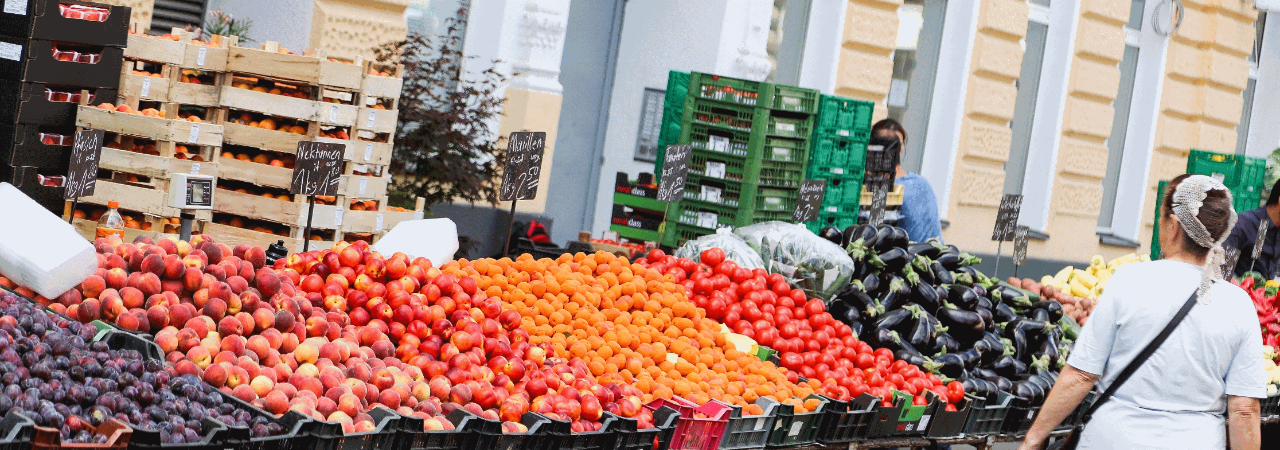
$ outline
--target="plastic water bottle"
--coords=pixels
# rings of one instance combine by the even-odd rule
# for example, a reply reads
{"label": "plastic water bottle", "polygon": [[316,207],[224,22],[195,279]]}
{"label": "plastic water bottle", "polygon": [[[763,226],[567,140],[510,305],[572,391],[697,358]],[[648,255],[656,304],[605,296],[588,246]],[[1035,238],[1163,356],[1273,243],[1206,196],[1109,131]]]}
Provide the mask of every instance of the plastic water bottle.
{"label": "plastic water bottle", "polygon": [[109,210],[100,217],[96,230],[96,238],[102,238],[114,234],[124,240],[124,221],[118,210],[118,201],[109,201],[108,206]]}

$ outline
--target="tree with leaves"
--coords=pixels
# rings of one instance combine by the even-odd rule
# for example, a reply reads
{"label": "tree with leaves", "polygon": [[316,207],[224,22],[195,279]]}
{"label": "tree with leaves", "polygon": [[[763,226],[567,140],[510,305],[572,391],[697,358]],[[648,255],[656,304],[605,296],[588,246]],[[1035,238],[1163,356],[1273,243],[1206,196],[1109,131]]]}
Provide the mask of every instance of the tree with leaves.
{"label": "tree with leaves", "polygon": [[427,205],[456,201],[497,203],[501,169],[506,153],[497,146],[499,138],[493,127],[501,116],[504,99],[497,93],[507,78],[496,69],[498,60],[480,74],[464,70],[464,62],[470,59],[462,53],[461,27],[465,26],[465,14],[460,10],[456,18],[450,19],[446,35],[434,38],[415,33],[402,42],[385,45],[377,51],[378,61],[403,63],[405,76],[399,104],[399,120],[395,135],[395,148],[391,165],[393,177],[392,188],[399,196],[423,197]]}

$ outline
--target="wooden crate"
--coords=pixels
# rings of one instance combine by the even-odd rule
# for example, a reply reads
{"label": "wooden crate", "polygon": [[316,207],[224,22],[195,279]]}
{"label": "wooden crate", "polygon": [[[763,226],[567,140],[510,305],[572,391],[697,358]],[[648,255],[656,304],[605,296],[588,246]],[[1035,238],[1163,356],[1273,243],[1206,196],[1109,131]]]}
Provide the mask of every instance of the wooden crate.
{"label": "wooden crate", "polygon": [[[127,99],[122,104],[132,101],[131,107],[136,107],[136,101],[149,101],[207,107],[214,107],[218,106],[221,88],[216,85],[208,85],[187,83],[179,81],[181,69],[173,68],[174,75],[160,78],[135,75],[127,67],[121,78],[121,88],[119,95],[121,99]],[[170,66],[166,66],[166,70],[170,70]]]}
{"label": "wooden crate", "polygon": [[[231,214],[257,220],[262,220],[294,227],[305,227],[309,207],[305,196],[296,196],[295,201],[288,201],[256,195],[240,193],[220,188],[215,194],[214,212]],[[341,225],[333,218],[338,217],[337,206],[316,204],[315,209],[315,219],[312,224],[313,228],[320,229],[337,230]]]}
{"label": "wooden crate", "polygon": [[[371,61],[365,63],[361,88],[362,95],[371,97],[399,99],[403,84],[404,65],[396,65],[392,67],[388,67],[384,64],[379,64]],[[392,76],[386,77],[375,75],[370,75],[371,71],[379,67],[385,69],[389,68],[393,70],[388,73]]]}
{"label": "wooden crate", "polygon": [[350,199],[386,201],[388,188],[388,180],[385,176],[381,177],[354,175],[342,175],[339,182],[338,195]]}
{"label": "wooden crate", "polygon": [[216,161],[209,161],[199,162],[188,160],[182,160],[167,156],[159,156],[112,148],[104,147],[101,153],[99,168],[106,170],[115,171],[146,176],[151,178],[170,179],[174,173],[195,173],[217,177],[220,173],[220,164]]}
{"label": "wooden crate", "polygon": [[396,129],[398,117],[398,110],[388,110],[368,108],[360,108],[358,116],[357,129],[371,131],[375,133],[394,133]]}
{"label": "wooden crate", "polygon": [[[122,209],[134,211],[151,216],[167,218],[180,216],[181,210],[167,206],[167,195],[168,181],[161,179],[153,179],[151,183],[147,185],[99,179],[96,185],[94,196],[78,198],[79,203],[105,206],[111,201],[117,201]],[[207,210],[194,212],[197,220],[207,221],[211,219],[211,212]]]}
{"label": "wooden crate", "polygon": [[223,126],[210,123],[197,123],[184,120],[167,119],[106,110],[94,107],[80,106],[78,111],[76,125],[83,128],[101,129],[113,133],[161,141],[192,144],[200,146],[221,147],[223,140]]}
{"label": "wooden crate", "polygon": [[260,49],[233,46],[228,49],[227,72],[242,73],[284,80],[289,80],[303,84],[316,85],[320,84],[322,59],[313,56],[279,53],[279,43],[270,41],[263,44]]}
{"label": "wooden crate", "polygon": [[[163,237],[169,237],[175,240],[180,238],[179,234],[167,233],[160,231],[148,231],[126,228],[124,231],[124,242],[132,242],[137,238],[141,236],[147,237],[155,241]],[[78,233],[86,239],[92,241],[96,239],[96,234],[97,222],[84,219],[74,218],[71,223]]]}
{"label": "wooden crate", "polygon": [[361,141],[335,139],[319,137],[311,139],[318,142],[341,144],[346,146],[346,150],[344,154],[344,161],[356,163],[384,166],[390,164],[392,153],[392,144]]}
{"label": "wooden crate", "polygon": [[221,89],[219,104],[220,107],[259,113],[268,115],[293,119],[306,122],[316,122],[319,115],[316,101],[254,91],[224,85]]}
{"label": "wooden crate", "polygon": [[293,170],[269,165],[227,158],[219,158],[221,178],[252,183],[260,186],[284,189],[289,189],[292,182]]}
{"label": "wooden crate", "polygon": [[360,110],[357,106],[343,104],[323,102],[316,102],[316,121],[326,125],[330,125],[344,127],[351,127],[356,125]]}
{"label": "wooden crate", "polygon": [[320,70],[318,83],[322,86],[353,91],[361,89],[363,81],[362,61],[350,64],[326,58],[321,58],[320,63]]}
{"label": "wooden crate", "polygon": [[193,42],[191,33],[178,29],[174,29],[176,35],[181,36],[178,41],[165,38],[138,34],[129,34],[124,56],[127,60],[145,61],[173,65],[178,67],[205,71],[222,72],[227,70],[229,49],[238,39],[234,37],[226,38],[215,36],[211,39],[217,45],[208,45]]}
{"label": "wooden crate", "polygon": [[224,122],[224,141],[228,144],[245,146],[289,154],[295,154],[299,142],[312,139],[307,135],[303,135],[242,125],[231,122]]}
{"label": "wooden crate", "polygon": [[419,198],[417,202],[416,211],[407,211],[403,212],[390,210],[385,201],[381,201],[378,211],[350,211],[345,214],[341,230],[345,232],[371,233],[377,235],[381,235],[403,221],[421,219],[424,207],[424,199]]}
{"label": "wooden crate", "polygon": [[298,248],[299,238],[283,236],[209,222],[204,224],[202,233],[213,237],[215,241],[232,247],[241,244],[247,244],[265,248],[283,239],[286,248],[293,249]]}

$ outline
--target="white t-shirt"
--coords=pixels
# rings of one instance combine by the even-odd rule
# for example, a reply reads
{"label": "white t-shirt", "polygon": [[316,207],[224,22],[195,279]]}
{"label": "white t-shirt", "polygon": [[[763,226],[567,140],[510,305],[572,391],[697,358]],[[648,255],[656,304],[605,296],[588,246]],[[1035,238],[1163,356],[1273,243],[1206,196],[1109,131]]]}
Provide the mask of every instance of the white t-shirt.
{"label": "white t-shirt", "polygon": [[[1228,282],[1222,280],[1210,288],[1210,304],[1196,304],[1172,334],[1094,415],[1081,436],[1080,449],[1225,449],[1227,444],[1224,418],[1226,395],[1266,398],[1261,336],[1254,307],[1247,293]],[[1124,368],[1162,330],[1197,287],[1202,267],[1180,262],[1165,260],[1125,265],[1113,275],[1068,358],[1068,363],[1079,370],[1101,375],[1098,385],[1099,392],[1106,389]]]}

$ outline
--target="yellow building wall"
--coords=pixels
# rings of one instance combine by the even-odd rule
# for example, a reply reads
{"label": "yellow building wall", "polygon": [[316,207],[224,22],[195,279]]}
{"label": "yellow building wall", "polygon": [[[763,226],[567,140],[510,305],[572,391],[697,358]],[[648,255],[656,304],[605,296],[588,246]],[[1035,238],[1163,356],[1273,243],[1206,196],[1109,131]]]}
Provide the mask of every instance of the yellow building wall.
{"label": "yellow building wall", "polygon": [[1234,153],[1237,137],[1236,128],[1244,106],[1242,94],[1247,85],[1249,68],[1247,59],[1252,50],[1255,35],[1254,24],[1257,14],[1251,3],[1234,0],[1184,0],[1186,14],[1182,26],[1171,38],[1168,49],[1164,82],[1152,162],[1148,178],[1140,253],[1149,253],[1158,183],[1185,173],[1189,150],[1193,148],[1225,153]]}
{"label": "yellow building wall", "polygon": [[846,12],[839,62],[834,94],[843,97],[875,102],[873,121],[877,121],[887,116],[885,101],[889,92],[893,70],[891,55],[895,48],[899,24],[897,9],[902,5],[903,0],[850,0]]}
{"label": "yellow building wall", "polygon": [[[990,240],[991,229],[1003,191],[1005,173],[1003,167],[1008,158],[1012,137],[1009,123],[1013,118],[1017,94],[1015,82],[1020,75],[1023,50],[1020,43],[1027,31],[1028,5],[1024,0],[981,0],[977,30],[974,41],[967,84],[960,138],[952,176],[953,180],[947,217],[952,225],[943,231],[944,240],[972,252],[995,253],[997,244]],[[1034,257],[1040,255],[1028,252]]]}
{"label": "yellow building wall", "polygon": [[328,56],[350,59],[361,57],[367,60],[375,60],[374,50],[388,43],[403,41],[407,35],[407,26],[404,14],[410,0],[315,0],[310,37],[310,47],[317,50],[324,50]]}

